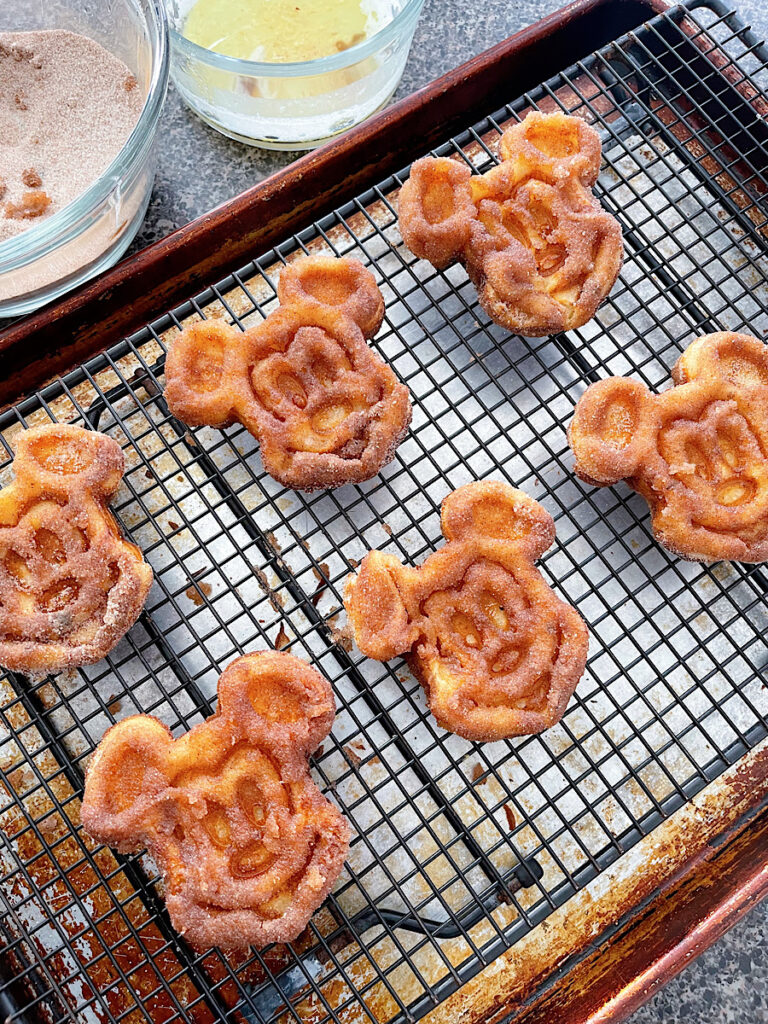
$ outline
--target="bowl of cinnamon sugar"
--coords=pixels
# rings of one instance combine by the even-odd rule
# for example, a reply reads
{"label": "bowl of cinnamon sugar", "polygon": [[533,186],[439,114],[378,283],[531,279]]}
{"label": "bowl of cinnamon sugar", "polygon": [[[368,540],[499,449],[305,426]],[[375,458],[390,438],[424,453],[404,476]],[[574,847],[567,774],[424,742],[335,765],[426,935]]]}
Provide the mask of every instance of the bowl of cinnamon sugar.
{"label": "bowl of cinnamon sugar", "polygon": [[169,65],[167,27],[162,0],[118,0],[95,4],[88,0],[19,0],[12,4],[0,4],[0,319],[26,314],[79,285],[115,263],[126,250],[144,219],[154,180],[157,126],[167,87]]}

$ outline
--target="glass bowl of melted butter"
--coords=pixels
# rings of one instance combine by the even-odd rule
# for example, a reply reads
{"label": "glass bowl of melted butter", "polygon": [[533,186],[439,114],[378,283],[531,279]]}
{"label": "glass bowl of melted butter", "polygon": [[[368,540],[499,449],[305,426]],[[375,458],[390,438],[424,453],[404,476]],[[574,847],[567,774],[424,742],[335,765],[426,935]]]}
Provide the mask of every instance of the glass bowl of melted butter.
{"label": "glass bowl of melted butter", "polygon": [[241,142],[273,149],[312,149],[363,120],[388,103],[400,80],[424,0],[167,0],[172,48],[172,77],[184,101],[201,118],[222,133]]}

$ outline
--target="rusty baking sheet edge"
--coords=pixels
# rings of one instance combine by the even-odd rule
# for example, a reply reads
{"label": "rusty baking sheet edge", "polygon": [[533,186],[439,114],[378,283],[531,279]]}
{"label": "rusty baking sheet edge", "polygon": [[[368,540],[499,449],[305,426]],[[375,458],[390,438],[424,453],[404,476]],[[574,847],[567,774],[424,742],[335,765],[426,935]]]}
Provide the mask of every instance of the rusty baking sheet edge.
{"label": "rusty baking sheet edge", "polygon": [[768,893],[768,738],[764,740],[530,932],[423,1019],[428,1024],[554,1024],[598,1024],[623,1020],[694,959]]}

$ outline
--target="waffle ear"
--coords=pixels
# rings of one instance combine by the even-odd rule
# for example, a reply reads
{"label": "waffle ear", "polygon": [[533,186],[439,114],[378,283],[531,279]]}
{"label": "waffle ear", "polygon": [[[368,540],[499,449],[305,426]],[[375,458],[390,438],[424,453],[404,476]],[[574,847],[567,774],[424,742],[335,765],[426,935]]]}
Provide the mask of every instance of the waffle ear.
{"label": "waffle ear", "polygon": [[551,181],[566,178],[575,174],[585,187],[591,187],[596,181],[600,166],[601,146],[598,132],[582,118],[557,111],[550,113],[532,111],[519,123],[508,128],[502,136],[500,144],[500,155],[503,161],[513,160],[519,163],[519,173],[525,176],[528,166],[535,167],[539,175]]}
{"label": "waffle ear", "polygon": [[106,498],[111,497],[118,488],[124,469],[124,458],[118,442],[99,433],[70,425],[53,424],[22,433],[16,445],[14,468],[15,475],[22,480],[27,476],[34,477],[41,489],[52,496],[67,495],[79,487]]}
{"label": "waffle ear", "polygon": [[737,387],[768,386],[768,345],[749,335],[720,332],[698,338],[687,348],[672,370],[672,377],[678,385],[697,379],[706,379],[710,377],[724,378]]}
{"label": "waffle ear", "polygon": [[246,368],[244,335],[236,328],[217,321],[203,321],[189,326],[172,342],[167,356],[165,397],[174,414],[192,426],[207,425],[219,427],[230,424],[235,411],[233,401],[243,384]]}
{"label": "waffle ear", "polygon": [[416,256],[427,260],[437,268],[442,269],[458,259],[469,241],[472,225],[477,215],[470,184],[471,171],[465,164],[446,158],[424,158],[413,163],[409,177],[401,189],[399,200],[399,222],[403,241]]}
{"label": "waffle ear", "polygon": [[85,792],[81,813],[82,826],[99,841],[127,849],[129,838],[133,840],[131,849],[141,845],[140,837],[151,832],[157,815],[161,813],[155,798],[167,785],[167,769],[172,740],[169,730],[158,720],[141,714],[125,719],[107,731],[90,764],[86,775]]}
{"label": "waffle ear", "polygon": [[229,722],[244,738],[263,749],[270,749],[295,761],[297,750],[306,755],[313,751],[330,730],[335,712],[333,693],[326,679],[297,657],[276,651],[264,651],[237,658],[223,672],[218,683],[219,703],[218,718],[225,727]]}
{"label": "waffle ear", "polygon": [[535,559],[552,545],[555,535],[553,519],[543,507],[523,492],[501,482],[485,481],[464,485],[447,496],[443,502],[441,514],[442,530],[447,540],[466,541],[472,540],[518,542],[531,559]]}
{"label": "waffle ear", "polygon": [[652,397],[645,385],[628,378],[614,377],[592,384],[578,401],[568,433],[569,442],[575,457],[575,472],[584,479],[601,485],[612,484],[635,475],[640,457],[648,446],[647,434],[652,426],[649,414]]}
{"label": "waffle ear", "polygon": [[357,575],[350,580],[346,588],[345,604],[356,641],[360,649],[366,656],[377,660],[386,661],[410,649],[419,634],[415,624],[410,621],[408,609],[397,585],[398,577],[407,572],[395,556],[372,550],[363,560]]}
{"label": "waffle ear", "polygon": [[278,285],[278,300],[283,307],[301,303],[310,306],[320,306],[341,312],[356,323],[366,338],[372,338],[380,327],[384,314],[384,301],[372,273],[356,259],[320,255],[305,259],[300,259],[282,269]]}

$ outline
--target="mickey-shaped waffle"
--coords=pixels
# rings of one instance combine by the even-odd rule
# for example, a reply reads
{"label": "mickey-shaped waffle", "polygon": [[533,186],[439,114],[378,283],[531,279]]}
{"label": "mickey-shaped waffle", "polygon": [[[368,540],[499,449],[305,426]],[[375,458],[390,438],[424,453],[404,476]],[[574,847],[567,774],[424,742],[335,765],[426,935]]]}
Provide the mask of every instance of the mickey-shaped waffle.
{"label": "mickey-shaped waffle", "polygon": [[578,402],[568,434],[577,474],[591,484],[606,485],[625,479],[651,506],[653,531],[661,544],[684,558],[709,562],[723,559],[750,562],[768,561],[768,347],[753,337],[734,333],[717,333],[698,338],[685,351],[671,372],[676,386],[654,396],[642,383],[621,377],[608,378],[590,386]]}
{"label": "mickey-shaped waffle", "polygon": [[13,482],[0,491],[0,664],[11,670],[28,673],[45,673],[96,662],[110,651],[138,617],[151,587],[152,573],[137,547],[123,539],[107,504],[117,490],[125,468],[121,446],[104,435],[69,425],[49,425],[23,431],[16,445]]}
{"label": "mickey-shaped waffle", "polygon": [[294,940],[331,889],[343,866],[349,843],[349,827],[340,812],[322,794],[310,777],[307,758],[332,728],[335,701],[328,681],[304,662],[286,653],[263,652],[237,658],[218,679],[218,712],[174,741],[167,727],[150,715],[129,716],[106,732],[89,765],[81,811],[82,825],[92,837],[128,853],[147,847],[164,875],[166,903],[175,928],[199,949],[215,946],[234,949]]}
{"label": "mickey-shaped waffle", "polygon": [[618,221],[601,208],[591,191],[600,169],[601,147],[598,133],[581,118],[558,113],[530,112],[523,121],[506,130],[500,140],[501,163],[481,175],[473,175],[466,165],[449,158],[425,158],[415,162],[399,196],[399,219],[402,238],[414,254],[440,269],[461,261],[477,289],[481,305],[492,319],[509,330],[528,336],[540,336],[578,327],[587,322],[613,286],[623,262],[622,234]]}
{"label": "mickey-shaped waffle", "polygon": [[373,337],[383,320],[384,302],[373,277],[356,259],[313,256],[300,258],[282,270],[278,286],[279,307],[265,321],[244,333],[220,322],[202,322],[185,329],[173,344],[167,357],[165,397],[172,412],[187,424],[221,427],[240,421],[259,441],[266,472],[286,486],[306,490],[334,487],[371,478],[392,458],[410,423],[411,407],[408,391],[364,340]]}
{"label": "mickey-shaped waffle", "polygon": [[522,492],[503,483],[483,482],[464,485],[446,497],[442,506],[442,530],[448,543],[418,568],[403,567],[395,556],[372,550],[346,588],[345,604],[356,642],[366,656],[382,661],[407,653],[411,667],[426,689],[430,709],[441,726],[468,739],[487,741],[540,732],[558,722],[585,667],[588,641],[587,629],[577,611],[557,598],[532,563],[551,546],[555,535],[553,520],[541,505]]}

